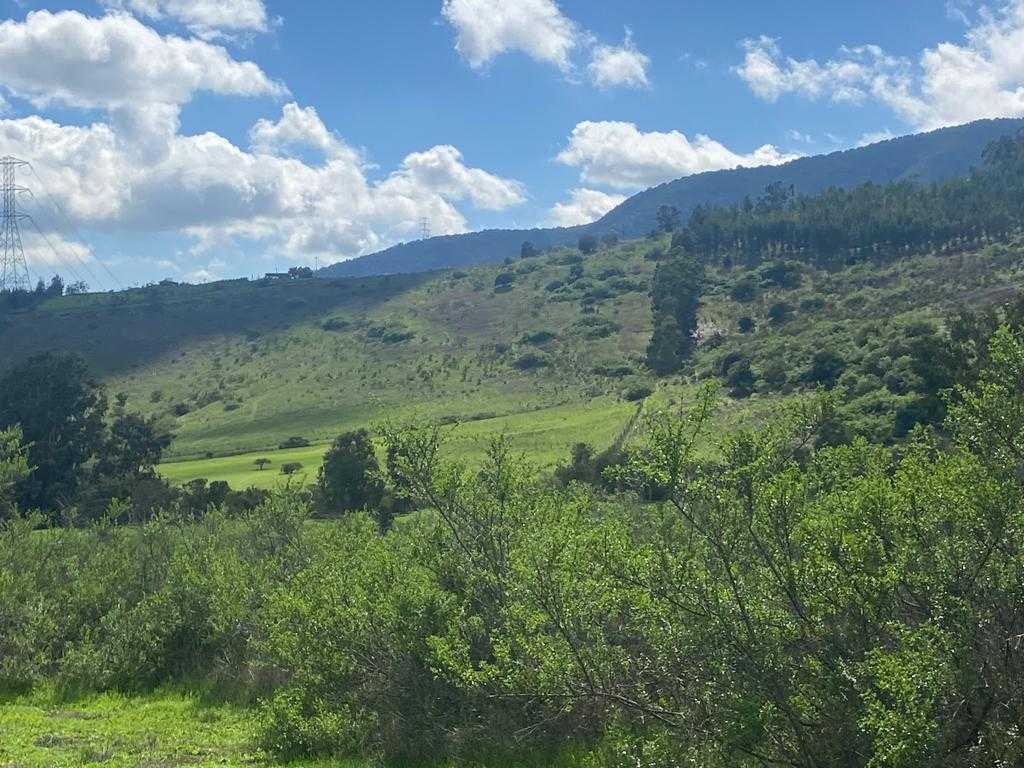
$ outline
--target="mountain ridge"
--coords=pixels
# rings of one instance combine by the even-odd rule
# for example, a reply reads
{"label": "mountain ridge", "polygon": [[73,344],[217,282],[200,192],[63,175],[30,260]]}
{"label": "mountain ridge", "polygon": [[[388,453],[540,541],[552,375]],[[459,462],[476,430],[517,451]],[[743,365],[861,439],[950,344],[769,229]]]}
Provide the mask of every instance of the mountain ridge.
{"label": "mountain ridge", "polygon": [[324,277],[363,277],[376,275],[418,272],[494,263],[518,256],[522,243],[528,241],[541,250],[575,243],[583,234],[603,235],[613,233],[625,238],[642,236],[656,226],[656,210],[662,205],[675,205],[685,218],[697,205],[722,205],[740,202],[745,196],[756,197],[771,183],[791,184],[800,194],[815,194],[831,187],[846,187],[913,179],[924,183],[965,174],[978,163],[985,147],[994,139],[1024,127],[1024,119],[999,118],[894,138],[861,147],[801,158],[782,165],[711,171],[670,181],[635,194],[594,223],[565,228],[499,229],[436,237],[397,245],[382,251],[324,267],[318,274]]}

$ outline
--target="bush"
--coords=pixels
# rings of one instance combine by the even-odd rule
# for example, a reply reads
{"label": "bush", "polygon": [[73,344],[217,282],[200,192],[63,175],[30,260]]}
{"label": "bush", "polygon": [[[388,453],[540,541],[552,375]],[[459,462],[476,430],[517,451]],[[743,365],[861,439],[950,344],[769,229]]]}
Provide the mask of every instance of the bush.
{"label": "bush", "polygon": [[279,445],[279,449],[284,450],[302,448],[310,446],[310,441],[304,437],[298,436],[294,436],[287,439]]}
{"label": "bush", "polygon": [[280,472],[284,475],[289,476],[293,475],[300,471],[303,467],[303,464],[299,462],[287,462],[282,464]]}
{"label": "bush", "polygon": [[557,337],[555,333],[549,330],[544,329],[525,334],[522,338],[523,343],[539,345],[545,344],[553,340]]}
{"label": "bush", "polygon": [[637,384],[628,388],[623,394],[623,399],[630,402],[635,402],[646,399],[653,394],[653,390],[649,385],[643,384]]}
{"label": "bush", "polygon": [[529,371],[539,369],[550,365],[548,358],[542,354],[534,352],[528,352],[518,357],[512,364],[514,368],[523,371]]}
{"label": "bush", "polygon": [[733,285],[730,291],[730,297],[734,300],[741,303],[749,303],[757,299],[760,293],[759,287],[755,281],[749,278],[744,278]]}
{"label": "bush", "polygon": [[769,319],[773,325],[781,325],[789,321],[792,317],[794,309],[792,305],[786,302],[783,301],[772,304],[767,313]]}

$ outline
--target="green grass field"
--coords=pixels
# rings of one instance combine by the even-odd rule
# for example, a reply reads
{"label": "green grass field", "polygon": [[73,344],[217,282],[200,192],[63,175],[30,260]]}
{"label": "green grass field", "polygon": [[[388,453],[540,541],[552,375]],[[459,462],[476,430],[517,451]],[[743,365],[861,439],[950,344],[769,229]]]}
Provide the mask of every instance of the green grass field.
{"label": "green grass field", "polygon": [[[337,758],[283,763],[268,758],[254,746],[254,711],[229,704],[208,702],[194,694],[172,689],[132,696],[110,693],[69,701],[44,693],[0,698],[0,765],[4,768],[242,768],[288,766],[292,768],[401,768],[362,761]],[[532,762],[505,761],[483,765],[460,763],[463,768],[570,768],[572,758],[556,761]],[[447,768],[439,764],[428,768]]]}
{"label": "green grass field", "polygon": [[[462,423],[443,427],[446,437],[444,455],[449,459],[471,463],[480,457],[490,440],[502,435],[508,438],[514,449],[527,455],[537,467],[547,471],[568,460],[571,447],[583,441],[601,449],[610,445],[640,410],[638,425],[642,430],[645,415],[654,415],[661,409],[690,401],[697,390],[694,386],[664,387],[641,405],[607,397],[584,403],[542,409],[510,416]],[[234,488],[256,487],[269,490],[289,484],[313,482],[329,444],[325,443],[305,448],[244,453],[231,456],[168,462],[159,468],[161,474],[176,485],[200,478],[226,481]],[[756,397],[743,401],[734,402],[719,415],[720,428],[727,430],[757,422],[780,403],[778,398]],[[291,478],[280,473],[281,466],[289,462],[300,462],[303,468]],[[255,464],[257,458],[268,458],[272,463],[260,471]]]}

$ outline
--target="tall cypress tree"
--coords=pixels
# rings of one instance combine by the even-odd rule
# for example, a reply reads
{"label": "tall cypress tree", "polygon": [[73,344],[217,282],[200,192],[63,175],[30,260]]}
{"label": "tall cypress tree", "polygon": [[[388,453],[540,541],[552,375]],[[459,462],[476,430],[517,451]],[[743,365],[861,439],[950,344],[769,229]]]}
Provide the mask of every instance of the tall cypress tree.
{"label": "tall cypress tree", "polygon": [[685,246],[683,238],[678,238],[670,254],[670,259],[659,264],[654,274],[652,290],[652,307],[654,323],[654,332],[647,350],[647,364],[656,374],[665,375],[678,371],[694,349],[700,299],[704,278],[704,267]]}

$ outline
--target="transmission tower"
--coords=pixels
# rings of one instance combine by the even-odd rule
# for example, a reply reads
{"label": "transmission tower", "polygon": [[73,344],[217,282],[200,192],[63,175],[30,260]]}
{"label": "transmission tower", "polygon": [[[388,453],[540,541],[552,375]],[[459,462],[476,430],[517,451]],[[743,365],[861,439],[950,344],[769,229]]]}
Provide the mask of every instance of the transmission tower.
{"label": "transmission tower", "polygon": [[0,233],[0,292],[8,292],[18,290],[30,290],[32,286],[23,247],[20,229],[20,221],[29,219],[27,215],[18,211],[18,195],[28,191],[16,184],[16,173],[19,168],[28,166],[27,162],[8,156],[0,158],[0,194],[2,194],[2,221]]}
{"label": "transmission tower", "polygon": [[431,235],[431,224],[430,219],[423,217],[420,222],[421,232],[421,239],[424,240],[430,239]]}

